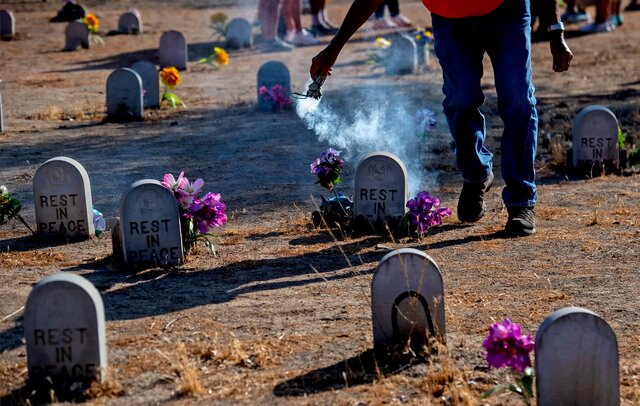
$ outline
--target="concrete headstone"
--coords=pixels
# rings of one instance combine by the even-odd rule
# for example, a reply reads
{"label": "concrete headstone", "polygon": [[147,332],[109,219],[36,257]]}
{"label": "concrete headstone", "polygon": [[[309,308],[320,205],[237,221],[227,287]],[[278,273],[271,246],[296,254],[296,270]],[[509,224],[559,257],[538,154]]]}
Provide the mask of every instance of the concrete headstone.
{"label": "concrete headstone", "polygon": [[590,167],[595,164],[600,165],[604,162],[618,162],[619,158],[618,133],[618,122],[613,112],[606,107],[597,105],[593,105],[585,108],[575,117],[573,125],[573,165],[578,168],[583,167]]}
{"label": "concrete headstone", "polygon": [[143,26],[142,21],[139,14],[129,11],[119,16],[118,27],[118,31],[121,33],[134,34],[138,34],[143,32]]}
{"label": "concrete headstone", "polygon": [[35,204],[35,212],[38,235],[45,237],[90,237],[95,235],[93,220],[93,213],[91,188],[88,174],[82,165],[73,159],[65,157],[56,157],[47,161],[36,171],[33,181],[33,188]]}
{"label": "concrete headstone", "polygon": [[78,21],[71,21],[67,26],[65,32],[66,39],[66,43],[64,49],[66,51],[74,51],[80,46],[85,49],[88,49],[90,45],[89,36],[89,30],[87,25],[82,22]]}
{"label": "concrete headstone", "polygon": [[355,178],[354,216],[363,215],[373,224],[380,222],[384,222],[386,217],[401,217],[406,213],[407,193],[407,171],[401,160],[392,154],[385,152],[375,152],[365,156],[356,169]]}
{"label": "concrete headstone", "polygon": [[159,63],[161,68],[170,67],[174,67],[179,70],[187,70],[187,44],[185,38],[182,33],[175,31],[168,31],[163,33],[160,39],[159,52]]}
{"label": "concrete headstone", "polygon": [[133,64],[130,68],[139,75],[142,81],[144,108],[160,108],[160,93],[158,72],[154,64],[147,61],[140,61]]}
{"label": "concrete headstone", "polygon": [[252,26],[250,22],[243,18],[235,18],[230,21],[227,26],[226,35],[225,33],[226,44],[228,48],[233,49],[250,48],[253,44],[253,37]]}
{"label": "concrete headstone", "polygon": [[272,110],[273,108],[272,104],[266,100],[264,98],[260,93],[260,88],[263,86],[269,90],[274,86],[278,84],[283,87],[283,91],[287,96],[291,91],[291,78],[289,70],[284,63],[276,61],[271,61],[264,64],[259,68],[257,78],[257,88],[258,106],[260,110]]}
{"label": "concrete headstone", "polygon": [[25,309],[24,321],[29,379],[33,383],[41,382],[48,378],[55,384],[67,386],[77,382],[87,383],[93,379],[104,380],[107,361],[104,308],[102,299],[96,288],[86,279],[78,275],[69,273],[58,273],[40,280],[33,288],[28,297]]}
{"label": "concrete headstone", "polygon": [[555,312],[542,322],[536,334],[535,345],[537,399],[540,406],[559,405],[616,405],[620,404],[618,354],[617,339],[611,327],[601,318],[590,310],[576,307],[567,307]]}
{"label": "concrete headstone", "polygon": [[2,97],[0,93],[0,132],[3,132],[4,130],[3,112],[2,101]]}
{"label": "concrete headstone", "polygon": [[12,12],[8,10],[0,10],[0,38],[10,38],[14,37],[15,33],[15,18]]}
{"label": "concrete headstone", "polygon": [[177,265],[183,262],[183,244],[181,233],[180,217],[177,203],[173,193],[162,186],[157,180],[141,180],[133,184],[124,194],[120,203],[120,229],[124,260],[128,266],[135,268],[147,266]]}
{"label": "concrete headstone", "polygon": [[400,36],[393,39],[391,45],[387,50],[384,60],[385,73],[389,75],[394,75],[411,74],[416,72],[418,64],[418,52],[416,43],[412,38],[404,36]]}
{"label": "concrete headstone", "polygon": [[107,115],[109,119],[118,121],[137,120],[142,119],[143,115],[143,83],[141,77],[134,70],[127,68],[119,68],[110,74],[107,80],[106,89],[106,93]]}
{"label": "concrete headstone", "polygon": [[413,342],[423,342],[428,335],[445,342],[445,336],[444,291],[442,277],[436,264],[426,253],[410,248],[405,248],[394,251],[386,255],[380,262],[374,274],[371,287],[372,291],[372,319],[374,342],[376,346],[405,343],[409,338]]}

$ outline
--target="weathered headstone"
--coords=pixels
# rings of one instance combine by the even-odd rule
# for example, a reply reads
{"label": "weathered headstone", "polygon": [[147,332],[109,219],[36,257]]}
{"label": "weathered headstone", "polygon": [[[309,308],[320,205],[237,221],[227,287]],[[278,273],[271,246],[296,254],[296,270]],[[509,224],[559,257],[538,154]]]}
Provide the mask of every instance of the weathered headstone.
{"label": "weathered headstone", "polygon": [[187,44],[185,38],[182,33],[175,31],[168,31],[163,33],[160,39],[159,52],[159,63],[161,68],[170,67],[172,66],[179,70],[187,70]]}
{"label": "weathered headstone", "polygon": [[0,93],[0,132],[3,132],[4,130],[3,112],[3,110],[2,97]]}
{"label": "weathered headstone", "polygon": [[372,318],[374,341],[376,347],[392,344],[406,344],[408,340],[415,344],[424,343],[428,336],[434,337],[444,342],[445,336],[444,291],[442,277],[436,264],[426,253],[410,248],[395,250],[386,255],[380,262],[374,274],[371,287],[372,291]]}
{"label": "weathered headstone", "polygon": [[45,237],[60,237],[81,238],[92,237],[95,233],[93,219],[91,187],[88,174],[82,165],[70,158],[64,157],[57,157],[49,160],[39,167],[33,179],[33,186],[35,205],[35,211],[38,235]]}
{"label": "weathered headstone", "polygon": [[401,217],[406,213],[407,193],[407,171],[401,160],[392,154],[385,152],[375,152],[365,156],[356,169],[355,177],[354,216],[364,215],[372,224],[384,222],[387,217]]}
{"label": "weathered headstone", "polygon": [[140,61],[133,64],[130,68],[139,75],[142,81],[144,108],[160,108],[160,94],[158,72],[154,64],[147,61]]}
{"label": "weathered headstone", "polygon": [[412,38],[404,36],[398,36],[392,40],[392,44],[387,48],[384,60],[385,73],[389,75],[396,75],[411,74],[416,72],[418,64],[417,50],[417,46],[415,42]]}
{"label": "weathered headstone", "polygon": [[15,18],[12,12],[8,10],[0,10],[0,38],[7,38],[9,39],[15,37]]}
{"label": "weathered headstone", "polygon": [[107,80],[106,89],[106,93],[107,115],[110,120],[119,121],[140,120],[143,116],[143,84],[141,78],[134,70],[127,68],[119,68],[110,74]]}
{"label": "weathered headstone", "polygon": [[227,48],[233,49],[250,48],[253,44],[253,37],[252,26],[250,22],[243,18],[234,18],[228,23],[225,35]]}
{"label": "weathered headstone", "polygon": [[554,405],[616,405],[620,404],[618,353],[616,336],[610,326],[601,318],[590,310],[576,307],[569,307],[556,311],[544,320],[537,332],[535,341],[536,379],[538,406]]}
{"label": "weathered headstone", "polygon": [[575,117],[573,125],[573,165],[577,168],[590,168],[595,165],[599,166],[607,162],[611,163],[618,162],[619,158],[618,133],[618,122],[613,112],[606,107],[597,105],[593,105],[585,108]]}
{"label": "weathered headstone", "polygon": [[173,193],[154,180],[143,180],[133,183],[122,197],[120,204],[120,229],[124,260],[129,267],[135,268],[148,266],[177,265],[183,262],[183,244],[181,234],[180,216],[177,203]]}
{"label": "weathered headstone", "polygon": [[269,90],[274,86],[280,84],[283,88],[283,92],[287,95],[289,95],[291,91],[291,79],[289,70],[286,65],[281,62],[275,61],[271,61],[264,64],[259,68],[257,78],[257,88],[258,106],[260,110],[273,110],[273,105],[260,94],[260,88],[263,86]]}
{"label": "weathered headstone", "polygon": [[140,14],[132,11],[128,11],[120,16],[118,24],[118,30],[120,33],[133,34],[138,34],[143,32],[143,26]]}
{"label": "weathered headstone", "polygon": [[78,21],[71,21],[67,26],[65,32],[66,39],[66,43],[64,49],[66,51],[74,51],[80,46],[85,49],[88,49],[90,45],[89,36],[89,29],[87,25],[82,22]]}
{"label": "weathered headstone", "polygon": [[86,279],[78,275],[69,273],[57,273],[43,279],[35,285],[28,297],[25,309],[24,321],[29,379],[34,385],[49,379],[55,384],[67,387],[77,382],[88,384],[92,379],[104,380],[107,361],[104,308],[102,299],[96,288]]}

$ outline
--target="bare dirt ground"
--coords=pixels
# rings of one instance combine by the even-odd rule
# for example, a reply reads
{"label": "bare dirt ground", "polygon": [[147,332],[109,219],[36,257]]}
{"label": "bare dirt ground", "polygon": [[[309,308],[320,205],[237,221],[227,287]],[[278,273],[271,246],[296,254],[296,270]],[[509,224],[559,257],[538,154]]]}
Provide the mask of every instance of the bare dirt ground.
{"label": "bare dirt ground", "polygon": [[[554,75],[546,42],[533,43],[533,56],[541,125],[540,141],[552,139],[551,147],[539,148],[540,203],[537,209],[538,234],[524,239],[504,239],[500,233],[506,220],[498,186],[488,196],[489,214],[476,225],[463,225],[453,218],[421,240],[389,241],[378,237],[338,238],[310,226],[311,197],[322,194],[307,166],[325,147],[294,113],[260,113],[255,110],[255,75],[262,62],[281,58],[291,69],[294,87],[303,91],[310,59],[321,46],[294,50],[291,54],[262,54],[255,50],[231,52],[231,66],[216,72],[195,62],[212,49],[208,19],[213,10],[253,19],[254,9],[215,2],[135,2],[142,13],[146,32],[139,36],[105,36],[106,46],[64,54],[64,24],[48,23],[59,3],[2,2],[16,11],[18,40],[0,43],[0,89],[4,104],[6,132],[0,135],[0,182],[24,203],[24,218],[34,223],[31,183],[36,168],[52,156],[70,156],[83,164],[91,177],[94,205],[109,218],[116,217],[121,193],[132,181],[186,171],[187,176],[204,178],[209,189],[223,194],[231,221],[216,233],[217,258],[200,248],[179,269],[126,273],[112,269],[110,232],[89,241],[53,245],[35,241],[17,221],[0,227],[0,403],[26,404],[31,394],[24,390],[27,371],[21,311],[7,317],[23,306],[33,283],[59,270],[83,275],[98,287],[105,303],[110,377],[107,385],[92,388],[89,402],[100,404],[442,404],[519,404],[512,394],[480,401],[480,392],[509,377],[501,371],[487,370],[481,345],[489,324],[509,316],[531,334],[549,313],[569,305],[588,307],[603,316],[618,334],[622,404],[640,403],[639,304],[640,176],[565,177],[562,152],[571,138],[571,120],[582,107],[595,103],[606,105],[618,115],[623,130],[638,139],[640,124],[640,13],[625,13],[625,24],[614,32],[568,39],[575,56],[570,73]],[[448,350],[432,361],[402,368],[373,364],[369,282],[376,264],[390,249],[415,246],[433,257],[444,275]],[[155,60],[159,35],[166,29],[183,30],[189,43],[189,69],[178,91],[189,108],[148,113],[144,122],[104,125],[105,80],[111,71],[141,59]],[[325,101],[344,101],[344,114],[362,101],[355,94],[364,87],[381,92],[390,100],[403,97],[409,105],[439,110],[441,78],[437,63],[421,74],[392,78],[370,71],[363,61],[374,37],[364,31],[346,48],[326,86]],[[455,208],[460,184],[443,116],[424,162],[429,178],[422,181],[450,207]],[[491,147],[499,146],[500,126],[491,68],[487,61],[484,86]],[[103,32],[116,28],[118,15],[134,2],[88,2],[101,19]],[[418,2],[403,2],[403,12],[427,26],[430,18]],[[343,1],[330,7],[332,18],[339,22],[347,9]],[[343,188],[350,193],[354,161],[349,161]]]}

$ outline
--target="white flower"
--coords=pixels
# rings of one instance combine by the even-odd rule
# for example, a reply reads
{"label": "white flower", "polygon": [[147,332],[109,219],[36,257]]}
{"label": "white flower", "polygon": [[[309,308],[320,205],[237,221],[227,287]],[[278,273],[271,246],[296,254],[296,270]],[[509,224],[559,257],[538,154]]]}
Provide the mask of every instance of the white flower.
{"label": "white flower", "polygon": [[0,195],[5,196],[3,195],[8,195],[9,192],[8,191],[7,187],[4,185],[0,185]]}

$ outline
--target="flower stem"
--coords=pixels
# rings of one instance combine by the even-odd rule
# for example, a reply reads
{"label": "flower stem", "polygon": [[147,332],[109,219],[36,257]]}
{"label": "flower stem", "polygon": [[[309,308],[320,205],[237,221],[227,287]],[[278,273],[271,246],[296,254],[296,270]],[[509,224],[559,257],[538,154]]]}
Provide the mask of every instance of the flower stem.
{"label": "flower stem", "polygon": [[20,214],[16,214],[16,216],[29,230],[32,234],[35,234],[34,230],[30,227],[30,226],[23,218]]}
{"label": "flower stem", "polygon": [[338,192],[334,189],[336,188],[332,188],[332,191],[335,197],[337,202],[341,208],[344,214],[344,215],[348,217],[348,215],[346,211],[342,205],[340,201],[340,198]]}

